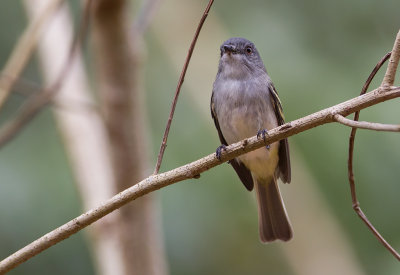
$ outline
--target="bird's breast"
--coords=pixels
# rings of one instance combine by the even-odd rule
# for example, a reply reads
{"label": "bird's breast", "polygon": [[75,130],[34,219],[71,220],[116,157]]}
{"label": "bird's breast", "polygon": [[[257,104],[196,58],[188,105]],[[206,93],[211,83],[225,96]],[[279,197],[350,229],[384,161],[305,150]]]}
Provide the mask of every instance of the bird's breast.
{"label": "bird's breast", "polygon": [[276,117],[273,110],[267,85],[262,85],[258,82],[249,80],[243,81],[230,79],[223,81],[222,85],[218,85],[218,87],[214,87],[216,110],[219,123],[223,134],[227,142],[230,144],[255,135],[260,129],[272,129],[278,125]]}

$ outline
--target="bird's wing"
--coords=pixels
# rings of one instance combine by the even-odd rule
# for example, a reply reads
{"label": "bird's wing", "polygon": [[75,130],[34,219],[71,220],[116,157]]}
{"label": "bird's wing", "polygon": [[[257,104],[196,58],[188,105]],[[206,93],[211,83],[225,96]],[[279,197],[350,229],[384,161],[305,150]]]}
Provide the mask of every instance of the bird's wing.
{"label": "bird's wing", "polygon": [[[253,189],[254,185],[251,173],[245,166],[245,165],[235,158],[235,159],[230,160],[229,162],[232,166],[247,190],[251,191]],[[211,111],[211,114],[218,132],[219,138],[222,144],[224,145],[228,145],[221,131],[216,113],[214,103],[213,97],[214,93],[212,95],[210,107]]]}
{"label": "bird's wing", "polygon": [[[279,165],[278,163],[279,171],[279,176],[284,183],[290,183],[291,179],[291,169],[289,151],[289,145],[287,139],[280,140],[279,155]],[[272,96],[272,100],[274,111],[278,121],[278,125],[284,125],[284,118],[282,106],[274,85],[270,82],[269,89]]]}

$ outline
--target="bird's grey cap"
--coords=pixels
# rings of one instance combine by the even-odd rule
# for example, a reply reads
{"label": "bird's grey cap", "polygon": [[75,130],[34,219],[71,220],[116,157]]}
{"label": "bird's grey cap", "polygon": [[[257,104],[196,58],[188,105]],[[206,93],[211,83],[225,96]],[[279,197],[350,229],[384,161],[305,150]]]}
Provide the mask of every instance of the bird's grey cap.
{"label": "bird's grey cap", "polygon": [[233,37],[223,42],[220,48],[221,54],[221,62],[223,58],[224,54],[236,56],[237,55],[241,56],[241,58],[236,60],[241,60],[241,62],[235,64],[242,64],[248,68],[253,72],[258,69],[266,72],[265,67],[259,54],[254,44],[250,41],[244,38],[237,37]]}

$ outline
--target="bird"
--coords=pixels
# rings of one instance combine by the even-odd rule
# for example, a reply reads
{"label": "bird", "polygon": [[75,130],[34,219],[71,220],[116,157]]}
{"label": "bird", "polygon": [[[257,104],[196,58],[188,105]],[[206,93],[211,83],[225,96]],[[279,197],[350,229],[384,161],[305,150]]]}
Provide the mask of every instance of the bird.
{"label": "bird", "polygon": [[[268,137],[268,131],[285,123],[281,103],[275,88],[269,76],[258,51],[252,42],[244,38],[234,37],[223,42],[220,48],[220,57],[217,74],[213,86],[210,107],[212,116],[221,144],[216,151],[216,155],[219,160],[222,153],[228,145],[256,135],[260,138]],[[291,170],[288,139],[283,139],[235,158],[229,161],[246,189],[250,191],[255,187],[256,196],[258,205],[258,214],[260,239],[262,243],[268,243],[276,240],[287,241],[292,239],[293,234],[292,227],[277,183],[278,177],[285,183],[291,183]]]}

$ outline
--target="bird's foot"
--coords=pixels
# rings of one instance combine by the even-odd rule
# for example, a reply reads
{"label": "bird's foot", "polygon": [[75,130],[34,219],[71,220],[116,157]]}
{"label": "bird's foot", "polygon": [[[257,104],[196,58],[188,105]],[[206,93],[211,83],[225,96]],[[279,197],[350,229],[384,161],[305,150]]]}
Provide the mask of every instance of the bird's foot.
{"label": "bird's foot", "polygon": [[269,132],[265,129],[261,129],[263,130],[259,130],[257,133],[257,138],[258,138],[262,137],[265,142],[266,137],[269,136],[268,133]]}
{"label": "bird's foot", "polygon": [[[263,130],[259,130],[257,133],[257,138],[258,138],[262,137],[265,143],[265,141],[267,136],[269,136],[268,133],[269,132],[265,129],[261,129]],[[270,147],[270,145],[268,145],[270,144],[266,145],[266,147],[269,151]]]}
{"label": "bird's foot", "polygon": [[222,144],[222,145],[217,148],[216,151],[216,156],[218,160],[221,160],[221,155],[222,151],[226,151],[226,146]]}

